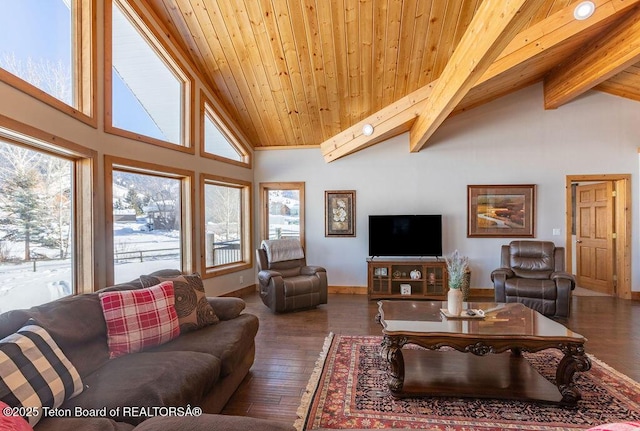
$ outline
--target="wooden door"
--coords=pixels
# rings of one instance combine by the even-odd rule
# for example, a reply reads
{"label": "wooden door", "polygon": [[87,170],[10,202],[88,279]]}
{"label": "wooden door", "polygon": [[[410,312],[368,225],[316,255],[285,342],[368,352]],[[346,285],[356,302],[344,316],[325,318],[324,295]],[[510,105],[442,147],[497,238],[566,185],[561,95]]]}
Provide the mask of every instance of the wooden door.
{"label": "wooden door", "polygon": [[615,294],[614,273],[613,196],[613,183],[609,181],[601,183],[577,186],[576,193],[576,246],[577,268],[577,284],[582,287],[611,295]]}

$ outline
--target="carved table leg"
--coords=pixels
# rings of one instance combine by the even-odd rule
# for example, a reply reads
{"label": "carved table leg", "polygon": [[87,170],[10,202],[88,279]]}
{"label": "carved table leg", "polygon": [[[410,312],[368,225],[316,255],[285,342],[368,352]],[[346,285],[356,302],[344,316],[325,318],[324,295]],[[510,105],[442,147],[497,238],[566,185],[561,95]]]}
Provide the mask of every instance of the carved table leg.
{"label": "carved table leg", "polygon": [[564,356],[560,362],[556,374],[556,382],[562,397],[561,404],[575,405],[581,398],[581,393],[573,386],[573,377],[576,372],[581,372],[588,371],[591,367],[591,360],[586,356],[583,345],[570,345],[560,348],[564,352]]}
{"label": "carved table leg", "polygon": [[402,390],[404,382],[404,361],[401,347],[404,343],[400,340],[385,335],[382,342],[382,354],[384,359],[386,359],[390,366],[390,370],[388,384],[389,389],[394,395],[399,394]]}

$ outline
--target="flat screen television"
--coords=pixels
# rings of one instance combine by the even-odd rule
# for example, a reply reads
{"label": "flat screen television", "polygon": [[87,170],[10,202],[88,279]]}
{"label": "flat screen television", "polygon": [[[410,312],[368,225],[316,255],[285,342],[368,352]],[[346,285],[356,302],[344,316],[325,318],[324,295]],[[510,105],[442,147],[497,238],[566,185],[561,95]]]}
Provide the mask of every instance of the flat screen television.
{"label": "flat screen television", "polygon": [[369,256],[442,256],[442,215],[369,215]]}

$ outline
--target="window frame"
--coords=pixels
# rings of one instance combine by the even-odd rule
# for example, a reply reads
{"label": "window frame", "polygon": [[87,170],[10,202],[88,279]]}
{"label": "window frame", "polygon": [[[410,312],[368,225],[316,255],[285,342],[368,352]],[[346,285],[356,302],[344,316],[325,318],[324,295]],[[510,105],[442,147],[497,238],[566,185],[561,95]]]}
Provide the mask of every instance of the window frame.
{"label": "window frame", "polygon": [[73,40],[72,53],[72,65],[74,69],[74,106],[67,104],[26,81],[0,67],[0,81],[5,83],[54,108],[94,128],[98,127],[96,111],[97,105],[97,72],[96,0],[73,0],[72,5]]}
{"label": "window frame", "polygon": [[[193,145],[193,132],[192,119],[194,110],[195,90],[195,84],[193,79],[186,71],[185,65],[179,60],[180,56],[166,44],[156,32],[153,24],[149,22],[142,10],[136,5],[126,0],[106,0],[104,5],[104,132],[138,141],[195,155],[195,149]],[[182,84],[181,107],[182,124],[181,143],[178,144],[144,135],[131,131],[113,126],[113,93],[112,70],[113,63],[112,46],[112,8],[114,2],[118,3],[125,15],[159,57]]]}
{"label": "window frame", "polygon": [[[232,127],[226,126],[231,122],[225,122],[217,107],[213,103],[209,97],[201,90],[200,97],[200,123],[199,127],[200,139],[200,155],[203,157],[248,168],[252,168],[252,158],[249,146],[244,139],[239,138],[239,134],[237,130],[232,130]],[[207,115],[232,147],[239,153],[242,160],[238,161],[214,154],[206,151],[205,132],[205,123]]]}
{"label": "window frame", "polygon": [[296,190],[299,192],[300,200],[300,206],[299,210],[300,218],[299,230],[300,234],[300,243],[305,248],[305,182],[264,182],[259,184],[260,192],[261,222],[260,240],[268,240],[269,236],[269,226],[268,222],[269,218],[268,192],[272,190]]}
{"label": "window frame", "polygon": [[93,187],[96,171],[97,152],[60,137],[9,118],[0,114],[0,137],[10,143],[71,161],[73,165],[72,178],[73,183],[72,190],[72,224],[73,229],[72,240],[73,251],[72,256],[73,292],[77,294],[93,292],[97,283],[97,275],[95,269],[95,229],[96,225],[94,220],[95,206]]}
{"label": "window frame", "polygon": [[[252,183],[247,181],[203,173],[200,176],[200,207],[201,233],[200,237],[201,245],[201,266],[203,273],[203,278],[209,278],[244,270],[252,268],[253,264],[253,236]],[[242,237],[242,261],[215,266],[207,266],[206,257],[206,216],[205,187],[208,184],[233,187],[241,190],[241,207],[240,211],[241,217]]]}
{"label": "window frame", "polygon": [[180,244],[181,252],[181,271],[187,273],[195,272],[194,261],[195,251],[193,237],[194,189],[194,179],[195,175],[193,171],[176,168],[114,156],[104,155],[105,197],[105,212],[106,278],[107,286],[113,285],[115,277],[113,227],[114,223],[113,216],[113,172],[118,171],[136,174],[149,175],[180,180],[181,200],[180,216],[181,220]]}

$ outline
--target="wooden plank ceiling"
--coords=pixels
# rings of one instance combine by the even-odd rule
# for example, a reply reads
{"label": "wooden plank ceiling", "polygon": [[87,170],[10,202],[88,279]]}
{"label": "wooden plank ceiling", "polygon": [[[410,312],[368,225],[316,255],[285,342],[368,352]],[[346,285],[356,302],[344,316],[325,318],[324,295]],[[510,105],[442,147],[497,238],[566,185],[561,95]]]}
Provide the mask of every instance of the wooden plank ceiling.
{"label": "wooden plank ceiling", "polygon": [[[150,8],[206,80],[215,97],[255,149],[320,145],[325,159],[329,162],[401,133],[411,131],[412,150],[420,150],[445,117],[470,109],[537,82],[544,82],[546,108],[557,108],[592,88],[640,101],[640,0],[594,0],[597,12],[584,22],[573,19],[574,0],[404,0],[146,0]],[[520,8],[507,30],[497,30],[497,17],[503,17],[511,2]],[[460,70],[469,56],[477,56],[472,70]],[[365,137],[361,130],[364,123],[373,124],[375,133]],[[449,84],[458,83],[454,92],[437,82],[442,77]],[[488,47],[474,50],[473,37]]]}

